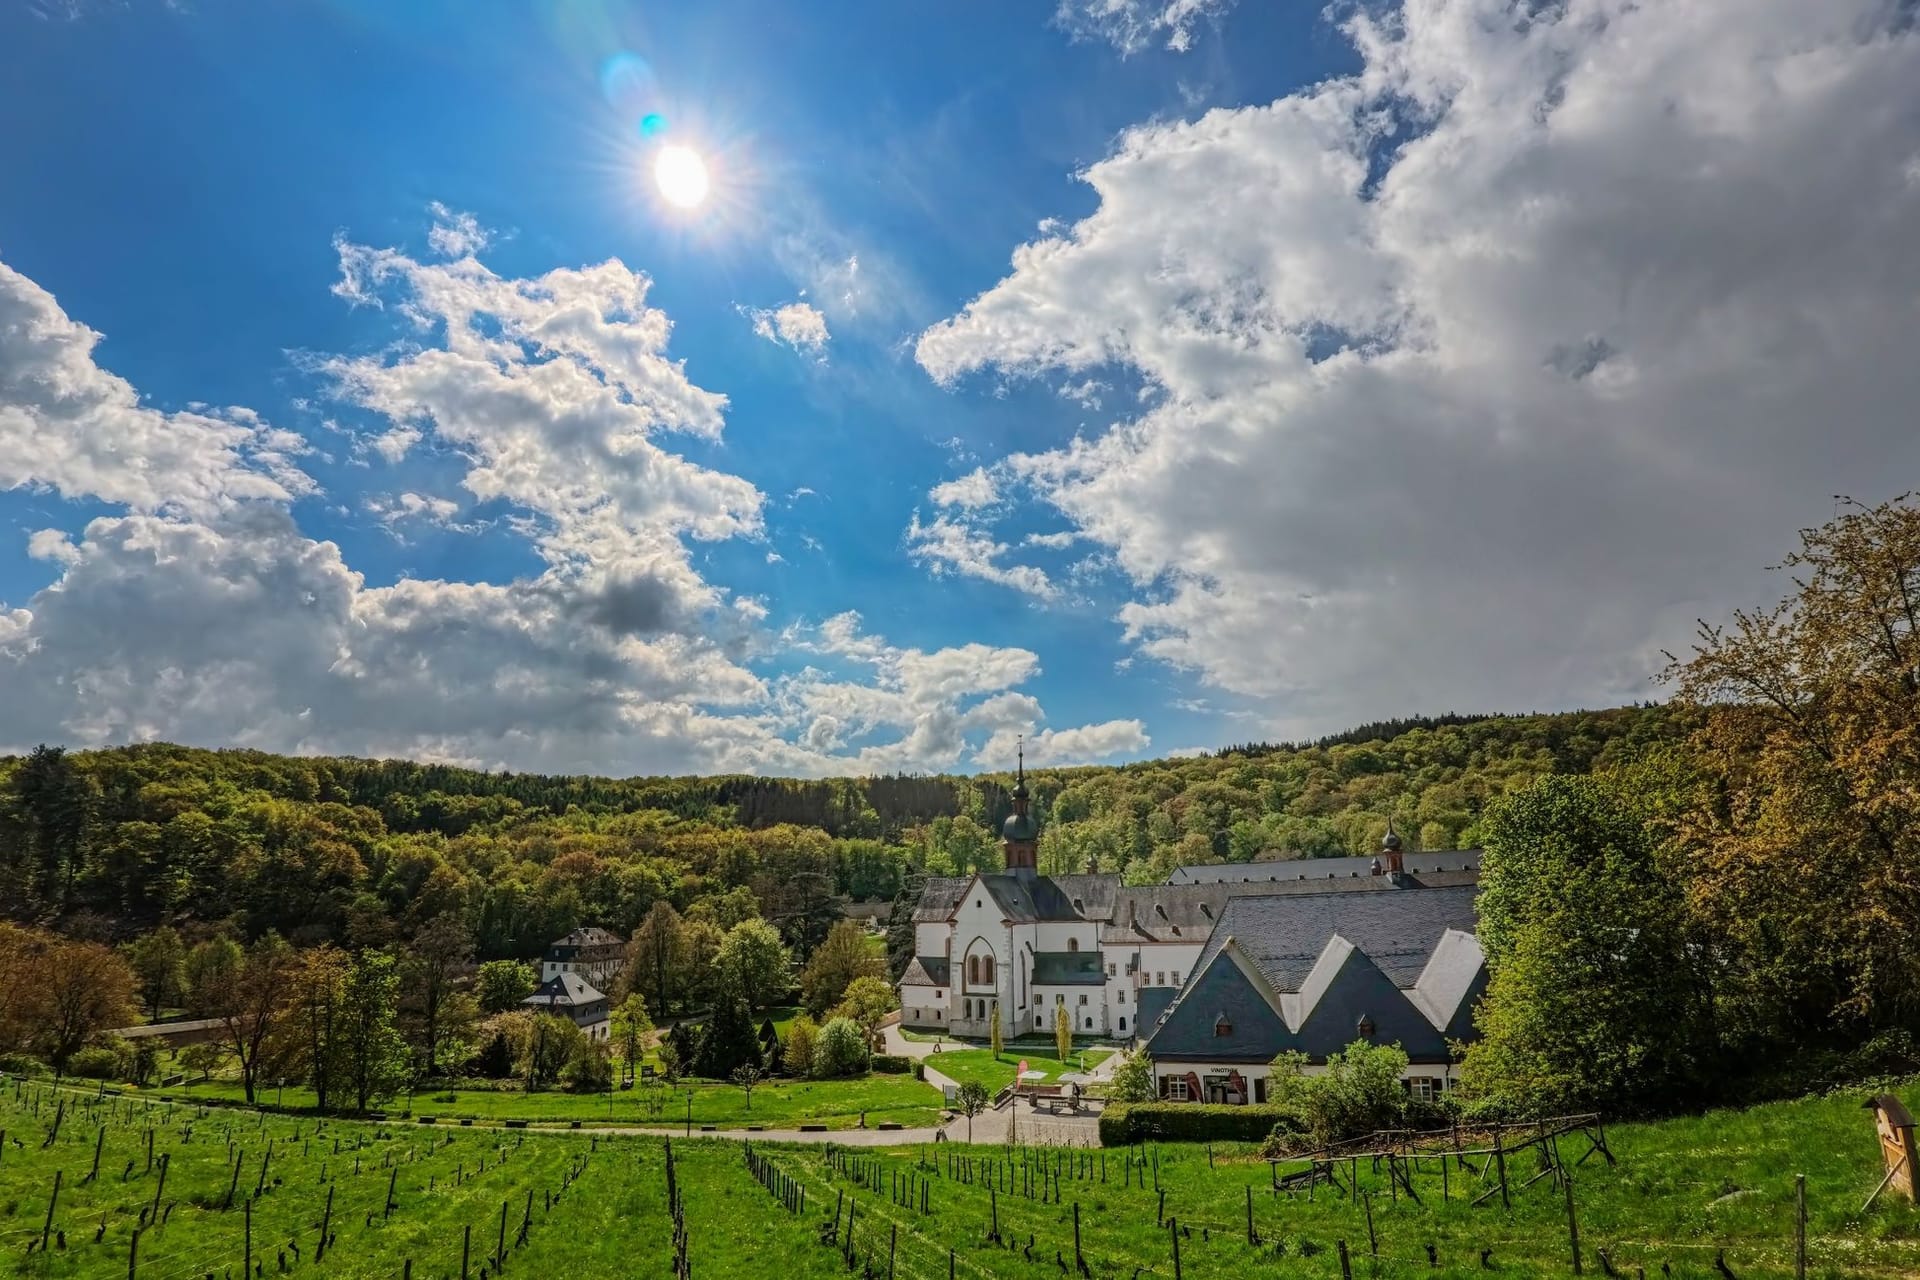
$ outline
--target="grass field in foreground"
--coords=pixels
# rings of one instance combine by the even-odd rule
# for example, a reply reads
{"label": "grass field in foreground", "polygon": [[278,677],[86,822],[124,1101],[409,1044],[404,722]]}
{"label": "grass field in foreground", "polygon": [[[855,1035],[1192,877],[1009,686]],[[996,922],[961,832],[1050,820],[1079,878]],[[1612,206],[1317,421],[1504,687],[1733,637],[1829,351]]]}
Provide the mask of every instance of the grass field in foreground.
{"label": "grass field in foreground", "polygon": [[[504,1204],[509,1276],[671,1274],[663,1144],[660,1139],[385,1126],[146,1104],[8,1083],[0,1096],[0,1257],[24,1276],[101,1277],[127,1275],[130,1239],[146,1205],[173,1205],[165,1226],[141,1234],[135,1280],[193,1280],[242,1267],[247,1199],[272,1140],[265,1191],[252,1207],[254,1260],[275,1276],[285,1249],[289,1273],[398,1277],[409,1259],[421,1280],[458,1277],[462,1229],[471,1229],[471,1280],[497,1246]],[[1339,1277],[1336,1241],[1347,1241],[1356,1276],[1482,1278],[1481,1249],[1496,1275],[1571,1275],[1564,1197],[1549,1180],[1515,1193],[1512,1210],[1464,1204],[1458,1172],[1443,1203],[1436,1171],[1416,1175],[1420,1201],[1389,1195],[1385,1176],[1362,1170],[1380,1255],[1371,1254],[1366,1207],[1320,1188],[1313,1201],[1271,1194],[1268,1167],[1243,1150],[1167,1145],[1132,1152],[978,1148],[950,1144],[836,1154],[822,1147],[756,1148],[808,1192],[804,1213],[790,1214],[749,1175],[740,1143],[673,1141],[695,1275],[810,1280],[848,1273],[841,1255],[820,1242],[838,1204],[854,1207],[854,1274],[896,1275],[927,1280],[956,1276],[1036,1280],[1073,1266],[1075,1205],[1089,1274],[1101,1280],[1174,1276],[1172,1234],[1156,1221],[1161,1207],[1180,1225],[1181,1278]],[[1604,1275],[1596,1250],[1606,1248],[1618,1273],[1713,1278],[1718,1253],[1740,1280],[1781,1280],[1792,1275],[1793,1173],[1808,1174],[1810,1275],[1821,1280],[1920,1273],[1920,1209],[1886,1197],[1860,1214],[1881,1170],[1869,1118],[1852,1095],[1607,1130],[1618,1168],[1592,1160],[1576,1169],[1574,1197],[1586,1275]],[[41,1257],[37,1245],[55,1170],[63,1181],[52,1224],[68,1244]],[[313,1258],[327,1190],[334,1191],[334,1250],[316,1267]],[[144,1164],[149,1121],[156,1155],[171,1157],[165,1188]],[[98,1134],[107,1134],[98,1180],[85,1182]],[[1059,1170],[1058,1199],[1042,1194],[1041,1168]],[[69,1108],[56,1139],[46,1142],[61,1099]],[[236,1162],[242,1175],[231,1207],[224,1202]],[[1246,1239],[1249,1191],[1259,1243]],[[1516,1157],[1513,1185],[1531,1173]],[[390,1178],[398,1209],[384,1213]],[[986,1240],[996,1216],[1003,1244]]]}
{"label": "grass field in foreground", "polygon": [[[585,1124],[675,1126],[687,1123],[689,1090],[692,1094],[691,1124],[731,1128],[760,1125],[771,1128],[823,1123],[831,1128],[857,1127],[863,1113],[869,1126],[892,1121],[912,1128],[938,1123],[940,1094],[909,1074],[873,1074],[859,1079],[810,1081],[770,1080],[756,1087],[749,1100],[736,1085],[707,1081],[687,1081],[654,1095],[643,1085],[609,1094],[575,1094],[557,1090],[457,1090],[450,1102],[438,1091],[413,1094],[411,1114],[453,1120],[464,1118],[486,1121],[526,1119],[536,1123],[562,1123],[577,1120]],[[245,1096],[239,1082],[217,1078],[212,1081],[152,1091],[185,1100],[242,1101]],[[309,1110],[316,1100],[310,1089],[290,1085],[282,1091],[270,1086],[255,1091],[260,1103]],[[405,1094],[389,1105],[394,1115],[409,1105]]]}

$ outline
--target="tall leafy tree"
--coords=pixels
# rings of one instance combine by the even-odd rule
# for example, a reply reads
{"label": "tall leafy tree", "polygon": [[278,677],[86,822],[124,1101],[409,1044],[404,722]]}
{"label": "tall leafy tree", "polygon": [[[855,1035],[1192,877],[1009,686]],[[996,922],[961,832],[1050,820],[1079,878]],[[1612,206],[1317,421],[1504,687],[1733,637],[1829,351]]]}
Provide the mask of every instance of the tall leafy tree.
{"label": "tall leafy tree", "polygon": [[768,1007],[790,988],[789,957],[777,931],[765,921],[757,918],[740,922],[727,931],[717,953],[715,967],[722,992],[736,994],[745,1000],[750,1013]]}
{"label": "tall leafy tree", "polygon": [[1816,1036],[1853,1043],[1879,1029],[1920,1025],[1920,948],[1913,944],[1913,924],[1920,911],[1920,693],[1920,508],[1911,495],[1871,508],[1852,502],[1831,523],[1801,532],[1799,548],[1781,565],[1793,578],[1793,591],[1774,608],[1737,612],[1725,627],[1702,624],[1694,651],[1667,671],[1682,702],[1698,709],[1701,724],[1693,740],[1723,784],[1692,816],[1683,837],[1695,854],[1694,894],[1725,969],[1720,991],[1729,1031],[1757,1049]]}
{"label": "tall leafy tree", "polygon": [[269,932],[243,953],[229,942],[203,953],[195,970],[195,1003],[205,1014],[219,1022],[224,1045],[231,1050],[241,1075],[244,1097],[250,1103],[256,1102],[256,1088],[265,1057],[280,1024],[288,987],[297,962],[291,947],[277,934]]}
{"label": "tall leafy tree", "polygon": [[686,927],[679,914],[669,902],[662,900],[653,905],[629,944],[630,986],[647,994],[650,1008],[663,1016],[676,1007],[672,998],[683,982],[688,959]]}
{"label": "tall leafy tree", "polygon": [[151,1018],[158,1018],[164,1008],[177,1002],[184,995],[186,949],[177,931],[164,925],[128,943],[125,953],[138,981]]}
{"label": "tall leafy tree", "polygon": [[11,804],[20,817],[30,847],[34,894],[42,904],[55,907],[69,900],[75,878],[84,862],[86,836],[95,798],[94,787],[62,747],[36,746],[11,778]]}
{"label": "tall leafy tree", "polygon": [[134,1014],[135,977],[122,956],[101,943],[54,939],[39,955],[39,972],[32,976],[30,1013],[37,1026],[35,1042],[58,1073],[63,1072],[70,1057],[102,1031],[126,1025]]}
{"label": "tall leafy tree", "polygon": [[1465,1077],[1470,1090],[1522,1113],[1642,1106],[1688,1094],[1711,1050],[1709,1013],[1688,932],[1684,891],[1659,856],[1653,831],[1643,815],[1600,779],[1562,776],[1546,778],[1494,805],[1488,816],[1478,931],[1491,978],[1475,1019],[1483,1036],[1466,1050]]}
{"label": "tall leafy tree", "polygon": [[623,1064],[625,1079],[632,1080],[653,1036],[654,1024],[648,1013],[644,997],[637,992],[630,994],[611,1010],[609,1032],[611,1045]]}
{"label": "tall leafy tree", "polygon": [[404,1087],[409,1075],[407,1045],[397,1026],[396,1010],[400,981],[395,958],[384,951],[362,951],[352,962],[343,989],[339,1060],[342,1083],[351,1091],[356,1110],[364,1112]]}
{"label": "tall leafy tree", "polygon": [[819,1019],[840,1002],[849,986],[861,977],[884,978],[884,962],[871,948],[862,929],[852,920],[842,919],[833,928],[809,960],[803,972],[801,983],[804,1002],[810,1014]]}
{"label": "tall leafy tree", "polygon": [[404,1005],[425,1075],[437,1074],[441,1049],[450,1034],[457,1036],[470,1029],[473,1021],[471,1003],[463,1000],[454,980],[473,958],[473,935],[458,916],[448,912],[433,919],[420,929],[404,953],[401,972]]}
{"label": "tall leafy tree", "polygon": [[299,954],[288,977],[277,1042],[276,1066],[293,1076],[303,1076],[314,1093],[319,1111],[337,1110],[347,1073],[343,1047],[347,1016],[347,984],[355,963],[350,955],[331,945],[313,948]]}

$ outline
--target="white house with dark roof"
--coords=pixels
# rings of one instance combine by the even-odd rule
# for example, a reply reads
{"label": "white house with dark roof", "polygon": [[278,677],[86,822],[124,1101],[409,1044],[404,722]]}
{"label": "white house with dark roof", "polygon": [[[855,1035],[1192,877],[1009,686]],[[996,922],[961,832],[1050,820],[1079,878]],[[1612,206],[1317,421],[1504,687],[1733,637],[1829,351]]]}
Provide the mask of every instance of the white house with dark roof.
{"label": "white house with dark roof", "polygon": [[625,944],[619,936],[603,928],[589,926],[577,928],[550,944],[541,962],[540,977],[544,983],[564,973],[575,974],[602,991],[610,987],[623,969],[625,962]]}
{"label": "white house with dark roof", "polygon": [[[1471,940],[1471,903],[1479,867],[1478,850],[1404,855],[1391,828],[1380,857],[1297,860],[1180,868],[1166,885],[1125,886],[1116,874],[1044,876],[1037,873],[1038,826],[1031,814],[1022,763],[1012,795],[1015,810],[1003,826],[1006,871],[929,879],[914,912],[915,952],[898,984],[904,1027],[987,1038],[997,1003],[1002,1033],[1008,1037],[1052,1031],[1055,1007],[1066,1006],[1076,1035],[1128,1040],[1156,1035],[1163,1016],[1180,1007],[1195,975],[1212,960],[1230,906],[1241,897],[1388,900],[1444,889],[1464,890],[1468,913],[1465,934]],[[1378,904],[1348,914],[1391,919],[1402,909]],[[1286,1046],[1277,1042],[1259,1061],[1263,1064]],[[1251,1093],[1245,1070],[1239,1073],[1243,1093]],[[1380,947],[1379,934],[1368,932],[1368,943]],[[1235,1050],[1251,1062],[1252,1048]]]}
{"label": "white house with dark roof", "polygon": [[520,1003],[535,1012],[548,1013],[567,1018],[594,1040],[606,1040],[609,1034],[609,1004],[607,996],[572,971],[562,971],[546,981]]}

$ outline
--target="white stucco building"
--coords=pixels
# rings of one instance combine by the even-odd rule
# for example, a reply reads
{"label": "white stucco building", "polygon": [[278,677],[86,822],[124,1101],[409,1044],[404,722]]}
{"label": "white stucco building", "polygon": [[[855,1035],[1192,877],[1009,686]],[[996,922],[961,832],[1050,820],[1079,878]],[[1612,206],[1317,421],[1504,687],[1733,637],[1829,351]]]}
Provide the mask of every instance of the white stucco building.
{"label": "white stucco building", "polygon": [[[1014,811],[1002,827],[1006,871],[928,880],[915,911],[915,953],[899,983],[903,1026],[985,1039],[996,1013],[1005,1037],[1051,1033],[1057,1006],[1067,1007],[1075,1035],[1150,1041],[1167,1010],[1180,1002],[1203,959],[1211,963],[1232,938],[1214,935],[1235,899],[1410,894],[1409,906],[1423,889],[1455,889],[1453,923],[1470,920],[1479,866],[1478,850],[1403,854],[1392,832],[1380,857],[1273,861],[1180,868],[1167,884],[1127,887],[1117,874],[1039,875],[1036,863],[1039,832],[1021,768],[1012,794]],[[1407,912],[1384,897],[1360,915],[1390,934],[1399,920],[1424,921],[1431,912]],[[1353,913],[1305,906],[1282,918],[1290,931]],[[1456,999],[1440,1022],[1457,1033]],[[1259,1047],[1238,1036],[1235,1046],[1243,1055],[1257,1055]],[[1319,1018],[1328,1025],[1343,1015],[1329,1007]],[[1247,908],[1235,918],[1267,920]]]}

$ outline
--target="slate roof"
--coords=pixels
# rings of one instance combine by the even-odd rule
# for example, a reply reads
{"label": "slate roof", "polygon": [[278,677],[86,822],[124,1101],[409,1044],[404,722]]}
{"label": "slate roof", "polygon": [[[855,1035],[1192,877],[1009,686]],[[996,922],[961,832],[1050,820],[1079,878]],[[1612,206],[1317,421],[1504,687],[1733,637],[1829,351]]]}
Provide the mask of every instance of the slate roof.
{"label": "slate roof", "polygon": [[1092,873],[1055,876],[1051,878],[1064,895],[1087,921],[1100,921],[1109,918],[1117,895],[1122,891],[1122,877],[1116,873]]}
{"label": "slate roof", "polygon": [[945,922],[960,904],[971,881],[972,877],[929,877],[924,883],[921,896],[913,914],[914,922]]}
{"label": "slate roof", "polygon": [[589,926],[575,929],[553,943],[553,947],[572,947],[579,948],[610,945],[615,946],[624,945],[622,939],[617,935],[605,929],[595,926]]}
{"label": "slate roof", "polygon": [[914,956],[897,985],[905,986],[910,985],[940,987],[950,986],[950,960],[944,956]]}
{"label": "slate roof", "polygon": [[[1375,855],[1348,857],[1256,860],[1251,862],[1198,864],[1176,868],[1167,879],[1169,884],[1192,884],[1307,881],[1372,877]],[[1482,850],[1477,849],[1409,852],[1402,855],[1403,871],[1417,878],[1430,873],[1467,871],[1477,873],[1481,866]]]}
{"label": "slate roof", "polygon": [[1390,886],[1382,893],[1233,895],[1194,968],[1195,973],[1206,966],[1230,936],[1278,991],[1297,991],[1336,933],[1365,954],[1400,987],[1413,987],[1448,929],[1471,934],[1476,926],[1475,902],[1478,887],[1404,888]]}
{"label": "slate roof", "polygon": [[1022,921],[1078,921],[1082,918],[1057,882],[1051,877],[1005,873],[979,875],[979,883],[995,900],[1010,919]]}
{"label": "slate roof", "polygon": [[1033,952],[1032,986],[1076,985],[1101,985],[1104,981],[1101,956],[1097,951],[1077,952],[1062,951],[1058,952]]}
{"label": "slate roof", "polygon": [[1122,888],[1116,893],[1109,916],[1100,931],[1100,943],[1118,945],[1140,942],[1200,942],[1209,936],[1235,887],[1226,885],[1156,885]]}
{"label": "slate roof", "polygon": [[[1283,1049],[1298,1049],[1320,1059],[1354,1039],[1362,1016],[1372,1022],[1376,1043],[1400,1043],[1415,1061],[1446,1061],[1449,1041],[1471,1037],[1471,1006],[1486,984],[1485,958],[1474,935],[1477,886],[1468,884],[1436,888],[1397,887],[1389,882],[1385,892],[1234,894],[1194,968],[1192,977],[1151,1033],[1150,1053],[1172,1060],[1264,1061]],[[1223,1012],[1228,1033],[1214,1032]]]}
{"label": "slate roof", "polygon": [[564,1008],[576,1008],[607,999],[604,995],[575,973],[566,970],[543,983],[531,994],[523,1000],[521,1004],[549,1009]]}

